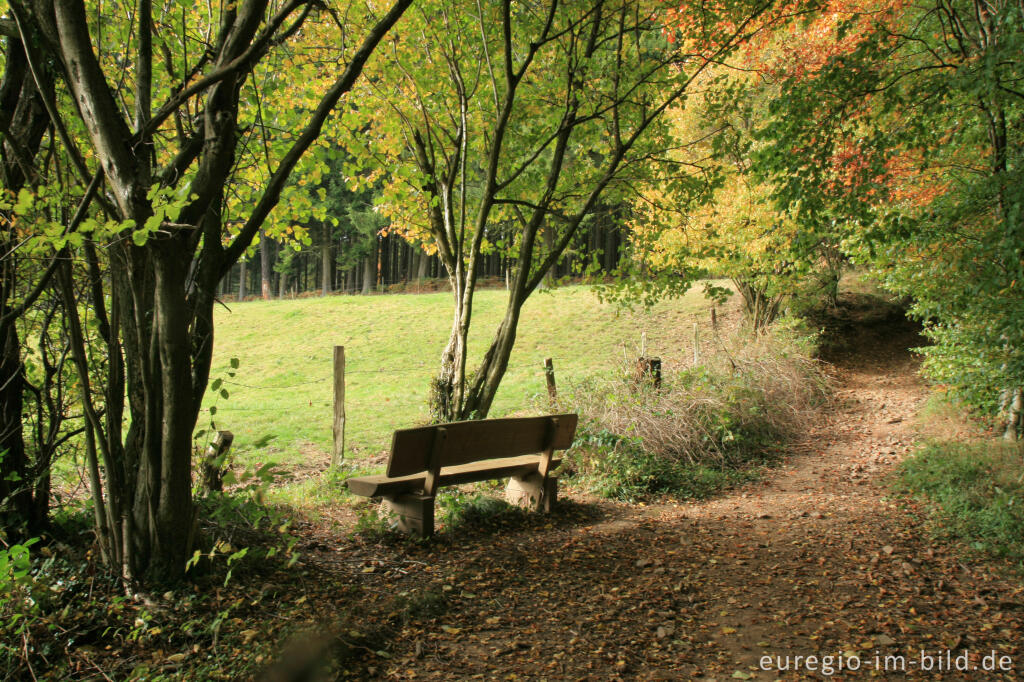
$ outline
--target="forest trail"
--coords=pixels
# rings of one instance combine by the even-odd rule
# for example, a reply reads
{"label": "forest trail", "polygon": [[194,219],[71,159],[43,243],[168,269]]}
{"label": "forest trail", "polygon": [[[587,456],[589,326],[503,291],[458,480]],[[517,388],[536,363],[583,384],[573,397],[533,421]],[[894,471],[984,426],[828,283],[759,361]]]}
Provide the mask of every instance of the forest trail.
{"label": "forest trail", "polygon": [[[409,617],[391,626],[387,657],[362,656],[359,676],[394,679],[672,680],[856,678],[1019,679],[1024,676],[1024,588],[997,565],[964,558],[961,550],[929,536],[919,510],[889,498],[884,479],[916,440],[915,417],[926,396],[908,347],[918,344],[916,333],[906,322],[859,328],[846,351],[832,354],[836,383],[834,408],[765,480],[710,502],[646,507],[567,500],[553,517],[498,531],[458,533],[449,544],[361,546],[341,564],[322,554],[324,569],[347,572],[347,579],[385,614],[394,595],[405,592]],[[984,672],[990,662],[1004,671]]]}

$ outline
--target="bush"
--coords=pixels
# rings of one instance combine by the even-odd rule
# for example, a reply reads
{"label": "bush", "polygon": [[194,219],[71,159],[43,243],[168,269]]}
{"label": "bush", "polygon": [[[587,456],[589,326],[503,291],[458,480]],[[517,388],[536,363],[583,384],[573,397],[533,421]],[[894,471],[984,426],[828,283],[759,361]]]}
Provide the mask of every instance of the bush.
{"label": "bush", "polygon": [[812,345],[791,328],[779,327],[765,335],[734,338],[737,348],[731,351],[722,345],[698,366],[664,374],[661,388],[635,381],[624,368],[612,376],[590,378],[570,387],[559,406],[580,413],[582,420],[575,447],[567,453],[567,471],[578,476],[592,491],[609,497],[636,499],[665,494],[699,499],[756,477],[757,465],[772,460],[781,444],[804,430],[816,410],[827,398],[827,383],[816,362],[811,359]]}
{"label": "bush", "polygon": [[521,519],[523,515],[523,510],[498,498],[476,492],[466,492],[457,488],[449,488],[438,494],[438,520],[443,531],[450,532],[460,528],[486,528]]}
{"label": "bush", "polygon": [[973,549],[1012,560],[1024,569],[1024,454],[1020,446],[991,443],[971,444],[947,442],[931,442],[900,464],[894,486],[899,491],[930,503],[931,509],[943,532],[966,543]]}
{"label": "bush", "polygon": [[578,478],[593,492],[601,496],[631,502],[666,495],[689,499],[706,499],[724,490],[758,478],[757,470],[749,467],[744,469],[717,465],[691,464],[646,451],[638,442],[620,438],[606,431],[591,432],[592,425],[586,425],[578,437],[576,447],[570,454],[570,467]]}

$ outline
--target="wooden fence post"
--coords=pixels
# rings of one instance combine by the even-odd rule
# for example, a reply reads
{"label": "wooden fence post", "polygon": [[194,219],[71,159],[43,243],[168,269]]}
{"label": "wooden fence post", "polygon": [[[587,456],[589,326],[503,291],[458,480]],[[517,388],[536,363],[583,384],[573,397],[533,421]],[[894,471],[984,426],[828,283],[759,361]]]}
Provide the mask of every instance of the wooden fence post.
{"label": "wooden fence post", "polygon": [[697,322],[694,322],[693,329],[693,362],[694,366],[698,366],[700,363],[700,344],[699,327]]}
{"label": "wooden fence post", "polygon": [[334,346],[334,353],[333,369],[334,387],[333,449],[331,461],[331,469],[336,468],[344,458],[346,416],[345,415],[345,359],[344,346]]}
{"label": "wooden fence post", "polygon": [[557,392],[552,358],[546,358],[544,364],[544,369],[550,404],[555,404],[557,400]]}

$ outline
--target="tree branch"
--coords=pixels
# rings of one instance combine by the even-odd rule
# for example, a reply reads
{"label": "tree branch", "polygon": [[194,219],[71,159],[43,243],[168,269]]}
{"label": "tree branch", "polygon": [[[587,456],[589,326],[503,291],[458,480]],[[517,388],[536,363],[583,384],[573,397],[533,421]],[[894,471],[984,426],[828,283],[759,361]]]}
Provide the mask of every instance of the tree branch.
{"label": "tree branch", "polygon": [[226,249],[219,268],[222,276],[246,249],[280,199],[280,194],[299,159],[319,136],[324,123],[343,95],[349,91],[361,73],[364,66],[378,44],[414,0],[396,0],[390,11],[374,26],[352,58],[345,71],[322,98],[312,118],[281,162],[255,208],[236,238]]}

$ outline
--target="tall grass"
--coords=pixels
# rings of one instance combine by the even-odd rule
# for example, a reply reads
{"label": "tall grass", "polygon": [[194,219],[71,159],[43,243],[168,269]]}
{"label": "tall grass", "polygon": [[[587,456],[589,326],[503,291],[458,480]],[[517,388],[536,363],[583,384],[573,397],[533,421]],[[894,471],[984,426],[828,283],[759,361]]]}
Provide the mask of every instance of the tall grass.
{"label": "tall grass", "polygon": [[595,492],[628,500],[666,493],[684,497],[704,497],[756,475],[753,465],[770,461],[785,442],[804,431],[828,396],[827,381],[813,358],[809,339],[784,326],[757,337],[739,332],[726,342],[720,340],[696,365],[665,373],[660,389],[645,381],[637,381],[628,367],[574,384],[560,406],[584,416],[577,447],[570,453],[568,469]]}

